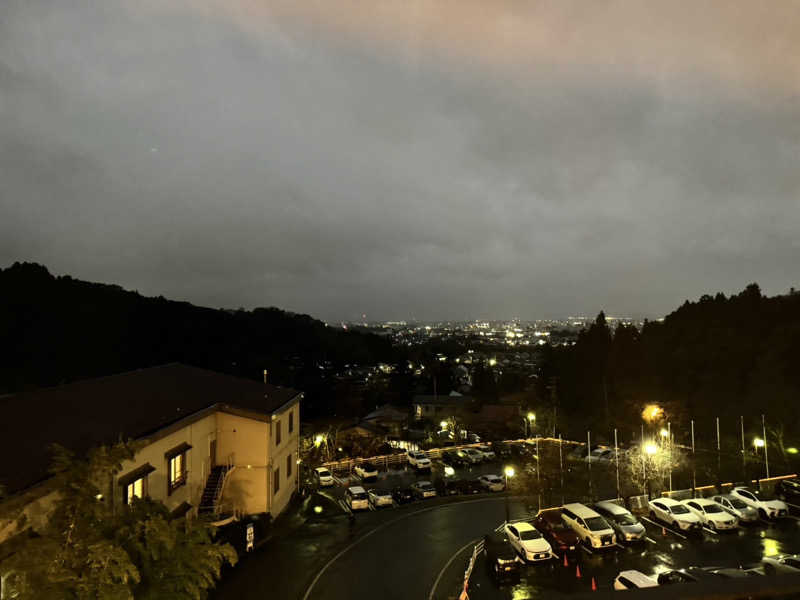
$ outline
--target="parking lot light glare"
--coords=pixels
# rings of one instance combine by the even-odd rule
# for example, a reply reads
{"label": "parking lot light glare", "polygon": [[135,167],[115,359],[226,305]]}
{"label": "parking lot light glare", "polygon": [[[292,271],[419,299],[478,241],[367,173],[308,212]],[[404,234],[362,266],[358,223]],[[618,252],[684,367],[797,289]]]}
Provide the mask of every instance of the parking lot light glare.
{"label": "parking lot light glare", "polygon": [[652,442],[645,445],[644,450],[648,455],[653,455],[657,453],[658,451],[658,446]]}
{"label": "parking lot light glare", "polygon": [[663,415],[663,409],[656,405],[653,404],[645,406],[642,412],[642,418],[646,421],[651,422]]}
{"label": "parking lot light glare", "polygon": [[529,412],[527,415],[528,422],[529,421],[533,422],[536,420],[536,416],[533,412]]}
{"label": "parking lot light glare", "polygon": [[513,467],[511,466],[507,466],[504,470],[505,475],[510,478],[514,476],[515,475],[515,471]]}
{"label": "parking lot light glare", "polygon": [[452,476],[455,474],[455,470],[451,465],[450,467],[449,465],[444,467],[444,470],[445,476]]}
{"label": "parking lot light glare", "polygon": [[324,439],[322,435],[320,434],[319,434],[315,437],[314,441],[314,445],[317,447],[320,446]]}
{"label": "parking lot light glare", "polygon": [[790,447],[786,449],[787,453],[792,454],[796,454],[798,453],[798,449],[795,447]]}
{"label": "parking lot light glare", "polygon": [[756,448],[760,448],[764,447],[765,443],[763,439],[761,438],[756,437],[753,442],[753,443]]}
{"label": "parking lot light glare", "polygon": [[322,506],[318,505],[315,505],[313,509],[316,514],[320,514],[323,510]]}
{"label": "parking lot light glare", "polygon": [[447,421],[443,420],[440,423],[440,428],[441,426],[442,430],[446,430],[448,425]]}
{"label": "parking lot light glare", "polygon": [[660,434],[663,438],[667,438],[669,435],[669,433],[667,429],[663,428],[660,430]]}

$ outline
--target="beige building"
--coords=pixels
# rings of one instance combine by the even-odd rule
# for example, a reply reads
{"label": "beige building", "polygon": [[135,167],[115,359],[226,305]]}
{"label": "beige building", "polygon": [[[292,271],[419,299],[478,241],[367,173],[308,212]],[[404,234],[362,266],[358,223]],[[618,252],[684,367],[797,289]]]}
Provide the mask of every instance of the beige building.
{"label": "beige building", "polygon": [[[144,446],[123,468],[108,489],[109,500],[121,506],[136,496],[146,496],[162,501],[175,515],[209,513],[216,519],[242,515],[267,513],[275,517],[285,509],[298,484],[299,425],[301,392],[178,364],[172,364],[0,398],[0,406],[8,423],[19,423],[17,428],[0,437],[0,449],[5,457],[19,457],[0,463],[0,483],[7,491],[6,507],[15,505],[30,516],[32,528],[43,518],[52,495],[48,487],[48,445],[56,442],[79,453],[101,444],[111,444],[121,438],[141,440]],[[0,521],[0,543],[18,533],[15,521]]]}

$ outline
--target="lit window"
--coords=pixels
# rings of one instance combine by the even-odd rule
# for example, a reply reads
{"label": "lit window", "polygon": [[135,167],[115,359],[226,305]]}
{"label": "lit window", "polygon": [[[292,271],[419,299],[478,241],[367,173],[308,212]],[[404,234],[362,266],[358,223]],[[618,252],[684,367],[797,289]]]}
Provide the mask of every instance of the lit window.
{"label": "lit window", "polygon": [[169,460],[169,486],[171,491],[186,483],[186,453],[182,453],[175,456]]}
{"label": "lit window", "polygon": [[145,492],[146,484],[145,486],[146,479],[143,477],[134,481],[127,485],[126,490],[126,503],[131,504],[134,497],[139,498],[144,498]]}

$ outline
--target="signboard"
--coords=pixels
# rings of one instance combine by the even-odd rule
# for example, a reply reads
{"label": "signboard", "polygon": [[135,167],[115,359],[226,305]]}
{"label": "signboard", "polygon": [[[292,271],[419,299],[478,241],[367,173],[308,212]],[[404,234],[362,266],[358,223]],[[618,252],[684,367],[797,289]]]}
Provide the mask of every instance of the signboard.
{"label": "signboard", "polygon": [[246,529],[246,552],[253,550],[254,546],[254,523],[248,523]]}

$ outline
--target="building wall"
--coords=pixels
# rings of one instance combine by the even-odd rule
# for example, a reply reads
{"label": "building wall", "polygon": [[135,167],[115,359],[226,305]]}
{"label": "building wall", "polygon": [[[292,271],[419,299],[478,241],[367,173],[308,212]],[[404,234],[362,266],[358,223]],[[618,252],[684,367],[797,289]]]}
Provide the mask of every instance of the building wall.
{"label": "building wall", "polygon": [[268,455],[269,423],[222,412],[217,412],[217,464],[223,464],[230,459],[235,468],[226,481],[222,499],[224,507],[248,514],[268,512]]}
{"label": "building wall", "polygon": [[[274,415],[271,425],[270,452],[271,457],[270,498],[269,512],[275,517],[285,509],[293,493],[297,488],[299,466],[297,462],[299,455],[299,425],[300,418],[299,403],[294,403],[285,410]],[[289,433],[289,423],[291,413],[293,421],[293,431]],[[279,490],[275,492],[275,477],[279,476]],[[281,430],[280,443],[277,443],[277,430],[279,426]],[[287,459],[291,464],[291,474],[288,473]]]}
{"label": "building wall", "polygon": [[[147,475],[147,493],[152,499],[161,501],[172,511],[184,502],[188,502],[196,509],[202,495],[210,468],[209,442],[215,435],[217,424],[216,415],[212,413],[202,418],[176,430],[163,437],[156,437],[139,452],[132,461],[125,461],[114,483],[112,491],[115,503],[123,503],[124,491],[118,483],[119,478],[148,463],[156,469]],[[186,477],[187,483],[168,493],[169,466],[164,454],[183,443],[193,446],[186,452]]]}

